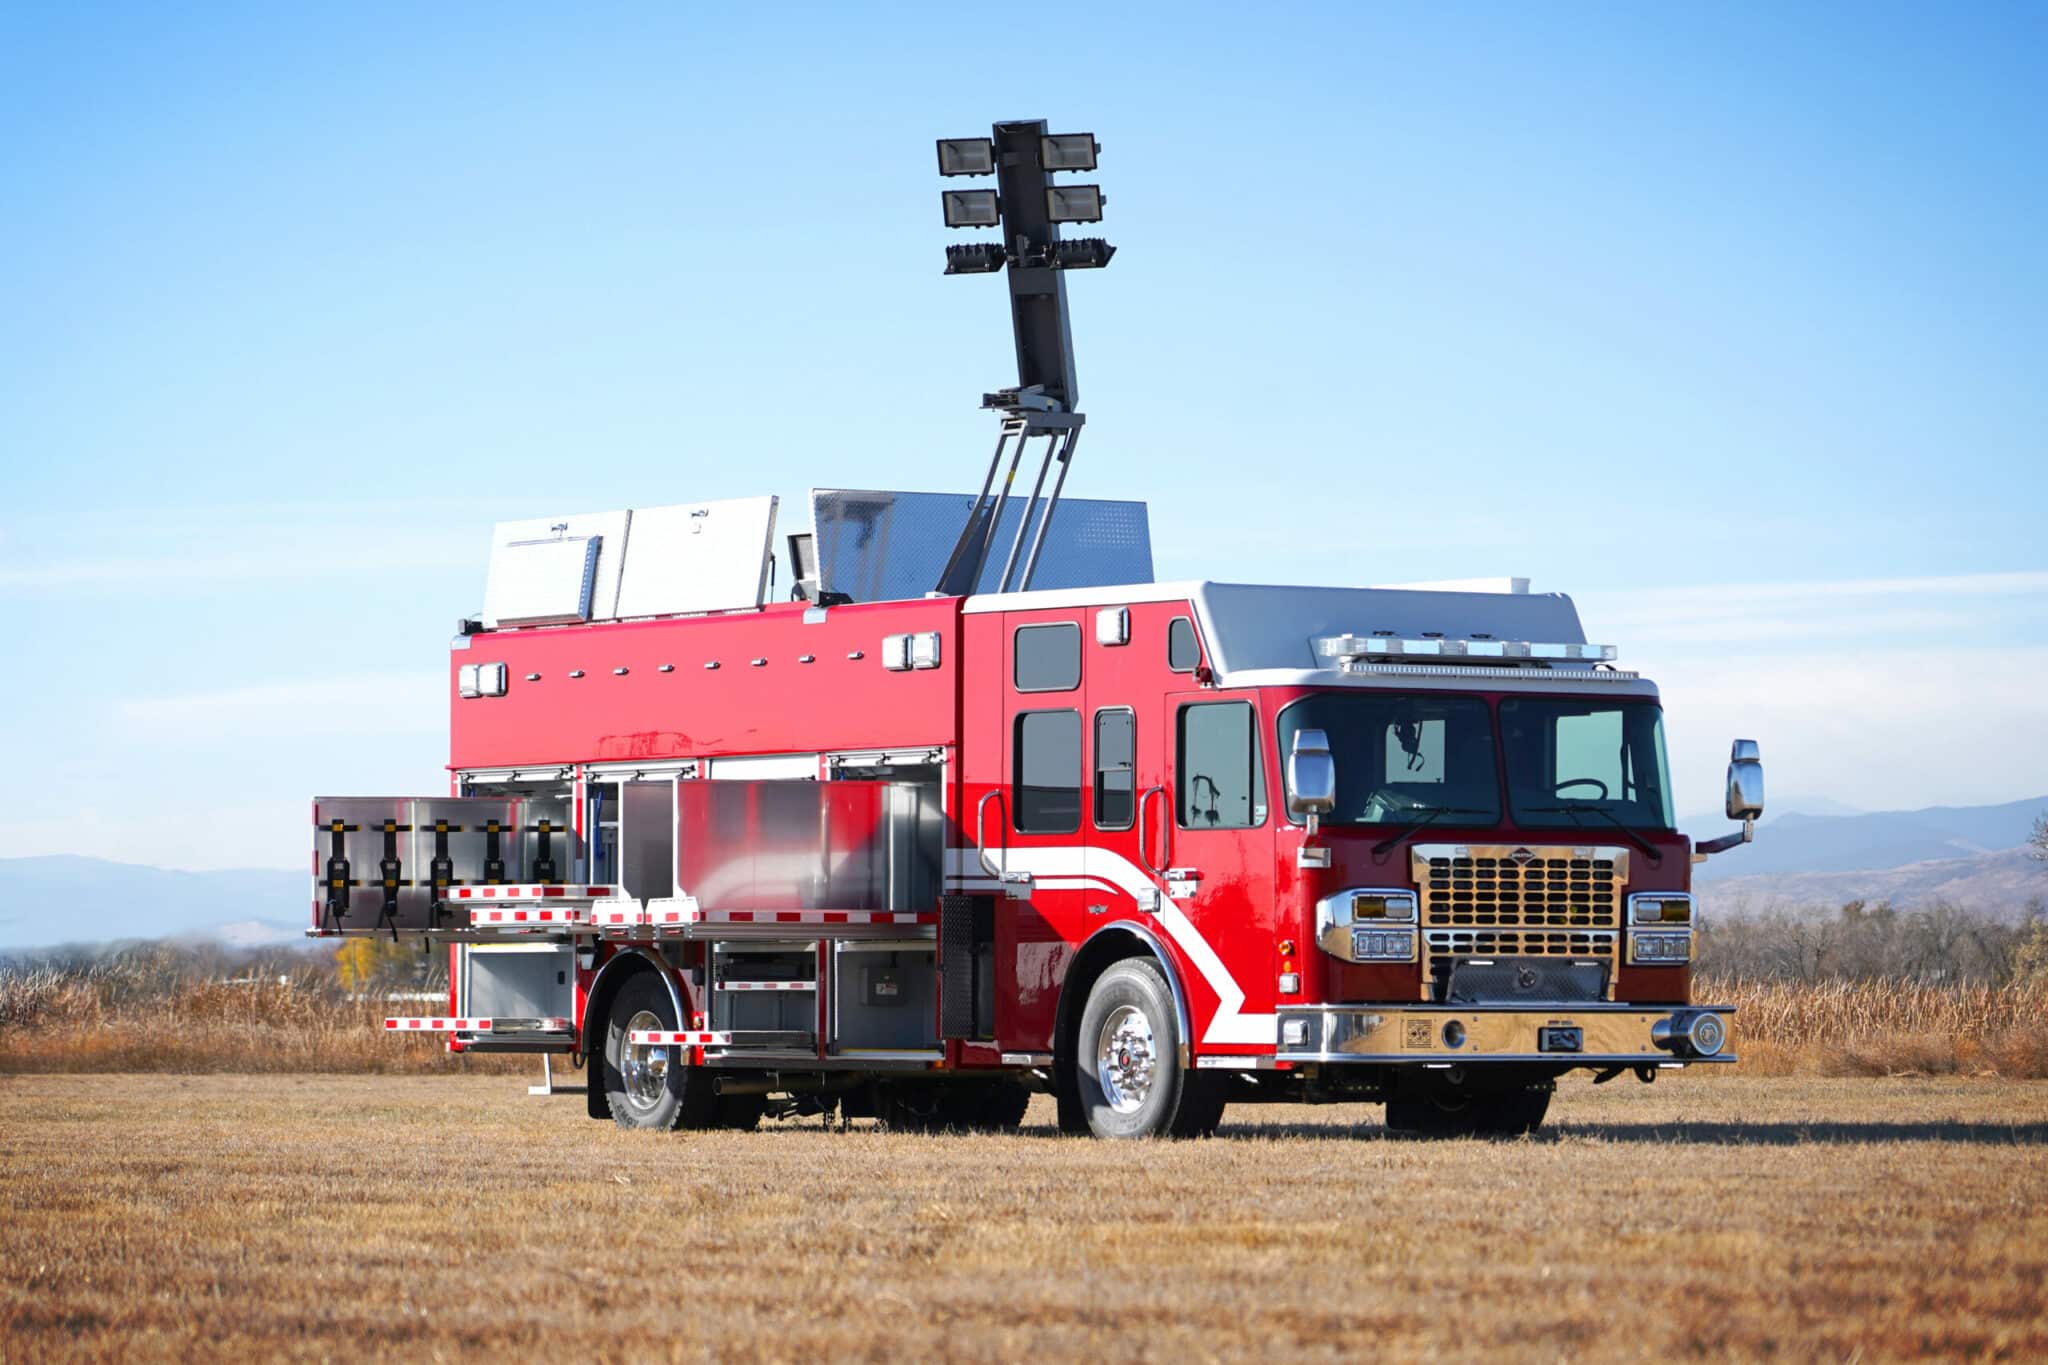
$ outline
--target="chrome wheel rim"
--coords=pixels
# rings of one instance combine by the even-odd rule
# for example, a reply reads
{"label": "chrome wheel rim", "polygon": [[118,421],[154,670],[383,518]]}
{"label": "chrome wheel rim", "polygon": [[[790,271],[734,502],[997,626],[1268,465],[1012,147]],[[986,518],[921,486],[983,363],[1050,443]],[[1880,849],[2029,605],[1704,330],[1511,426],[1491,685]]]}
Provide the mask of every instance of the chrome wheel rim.
{"label": "chrome wheel rim", "polygon": [[[628,1101],[636,1109],[651,1109],[660,1103],[665,1093],[671,1050],[664,1046],[636,1045],[628,1041],[622,1049],[620,1068]],[[642,1010],[634,1014],[627,1024],[625,1031],[629,1037],[634,1032],[663,1030],[668,1026],[651,1011]]]}
{"label": "chrome wheel rim", "polygon": [[1097,1074],[1105,1099],[1116,1112],[1131,1113],[1142,1107],[1153,1090],[1158,1054],[1150,1020],[1140,1008],[1128,1005],[1113,1009],[1100,1028],[1097,1050]]}

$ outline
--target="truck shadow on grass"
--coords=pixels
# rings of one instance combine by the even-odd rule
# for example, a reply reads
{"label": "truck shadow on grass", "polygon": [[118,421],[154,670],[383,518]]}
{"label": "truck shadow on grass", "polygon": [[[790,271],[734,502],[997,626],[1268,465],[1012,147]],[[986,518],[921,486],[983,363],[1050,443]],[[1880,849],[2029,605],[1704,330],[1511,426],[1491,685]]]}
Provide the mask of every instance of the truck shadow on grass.
{"label": "truck shadow on grass", "polygon": [[[1780,1146],[1927,1143],[2003,1146],[2048,1145],[2048,1123],[2006,1123],[1947,1120],[1898,1122],[1829,1121],[1799,1122],[1684,1121],[1660,1123],[1558,1123],[1524,1137],[1490,1139],[1496,1141],[1555,1143],[1575,1140],[1713,1146]],[[1227,1123],[1217,1133],[1217,1140],[1287,1139],[1412,1142],[1430,1142],[1443,1140],[1393,1132],[1376,1123],[1351,1125]]]}

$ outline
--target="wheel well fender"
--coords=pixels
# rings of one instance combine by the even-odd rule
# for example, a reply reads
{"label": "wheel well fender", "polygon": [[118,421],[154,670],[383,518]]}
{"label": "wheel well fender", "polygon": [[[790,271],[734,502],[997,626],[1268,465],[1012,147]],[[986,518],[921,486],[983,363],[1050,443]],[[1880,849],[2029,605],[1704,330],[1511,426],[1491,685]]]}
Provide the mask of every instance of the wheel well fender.
{"label": "wheel well fender", "polygon": [[596,1055],[604,1040],[603,1032],[614,998],[627,981],[649,971],[659,976],[671,997],[679,1027],[689,1028],[691,1017],[671,966],[650,950],[636,947],[619,950],[599,969],[586,996],[579,1042],[587,1080],[587,1108],[593,1118],[608,1118],[610,1113],[605,1106],[600,1060]]}
{"label": "wheel well fender", "polygon": [[1088,994],[1097,979],[1116,962],[1148,956],[1156,962],[1167,982],[1180,1032],[1179,1061],[1183,1068],[1189,1064],[1193,1034],[1189,1007],[1177,967],[1161,939],[1147,926],[1127,921],[1118,921],[1098,928],[1082,945],[1064,979],[1055,1019],[1054,1048],[1057,1065],[1071,1065],[1076,1054],[1077,1037]]}

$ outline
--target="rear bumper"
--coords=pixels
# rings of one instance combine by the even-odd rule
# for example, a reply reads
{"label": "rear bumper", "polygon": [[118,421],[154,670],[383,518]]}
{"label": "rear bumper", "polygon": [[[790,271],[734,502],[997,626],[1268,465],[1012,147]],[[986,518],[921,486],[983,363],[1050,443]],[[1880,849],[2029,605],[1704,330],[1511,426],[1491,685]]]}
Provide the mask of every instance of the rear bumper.
{"label": "rear bumper", "polygon": [[1328,1006],[1284,1008],[1279,1011],[1279,1061],[1438,1066],[1450,1064],[1533,1063],[1565,1067],[1713,1063],[1733,1063],[1732,1035],[1714,1055],[1702,1055],[1684,1040],[1693,1017],[1714,1014],[1726,1026],[1735,1009],[1727,1005],[1645,1006],[1602,1004],[1568,1004],[1543,1006]]}

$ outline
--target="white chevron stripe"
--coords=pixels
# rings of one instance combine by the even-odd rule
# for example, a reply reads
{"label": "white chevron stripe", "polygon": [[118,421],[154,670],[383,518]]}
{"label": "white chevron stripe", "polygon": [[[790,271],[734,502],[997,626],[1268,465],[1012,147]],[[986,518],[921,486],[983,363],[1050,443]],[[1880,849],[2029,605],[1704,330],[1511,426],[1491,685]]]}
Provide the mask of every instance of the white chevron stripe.
{"label": "white chevron stripe", "polygon": [[[1168,897],[1161,883],[1127,859],[1109,850],[1079,846],[1041,847],[1015,847],[992,854],[990,859],[1012,872],[1030,872],[1034,885],[1050,889],[1086,889],[1098,886],[1116,889],[1137,899],[1142,891],[1157,890],[1158,908],[1152,917],[1184,952],[1219,999],[1219,1006],[1203,1035],[1201,1042],[1273,1045],[1276,1041],[1276,1015],[1242,1012],[1245,995],[1215,951],[1177,904]],[[987,877],[976,848],[954,848],[947,851],[949,877],[973,885],[983,882],[990,889],[1000,884]]]}

